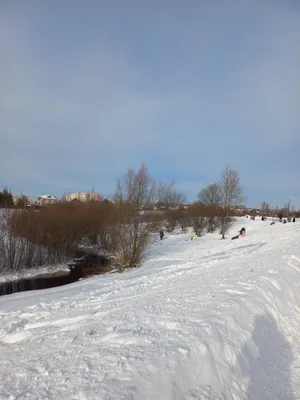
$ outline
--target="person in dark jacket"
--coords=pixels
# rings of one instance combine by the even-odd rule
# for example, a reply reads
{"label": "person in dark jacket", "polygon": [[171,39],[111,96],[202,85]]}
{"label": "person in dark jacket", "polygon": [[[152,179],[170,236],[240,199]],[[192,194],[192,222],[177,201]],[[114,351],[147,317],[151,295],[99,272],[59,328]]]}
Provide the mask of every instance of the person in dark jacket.
{"label": "person in dark jacket", "polygon": [[160,240],[163,240],[164,234],[162,230],[160,232]]}

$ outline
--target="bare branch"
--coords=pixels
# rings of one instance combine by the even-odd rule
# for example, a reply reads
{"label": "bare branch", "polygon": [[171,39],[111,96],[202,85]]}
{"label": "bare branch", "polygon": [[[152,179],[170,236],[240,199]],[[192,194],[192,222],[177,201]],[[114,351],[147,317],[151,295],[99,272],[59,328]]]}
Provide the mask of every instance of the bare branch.
{"label": "bare branch", "polygon": [[243,191],[242,187],[240,183],[240,178],[238,172],[229,166],[227,165],[223,170],[221,174],[220,180],[221,198],[222,196],[221,203],[224,209],[227,210],[244,202],[245,198],[243,195]]}
{"label": "bare branch", "polygon": [[261,210],[262,214],[264,214],[268,213],[270,209],[270,205],[267,201],[263,201],[261,204]]}
{"label": "bare branch", "polygon": [[200,191],[197,195],[199,202],[207,206],[216,206],[220,205],[222,196],[221,192],[221,188],[219,184],[218,183],[214,183],[207,186]]}
{"label": "bare branch", "polygon": [[159,182],[158,186],[157,187],[157,197],[156,202],[160,205],[162,205],[168,207],[178,207],[184,204],[186,200],[184,193],[183,193],[177,189],[176,184],[174,181],[170,183],[164,182]]}

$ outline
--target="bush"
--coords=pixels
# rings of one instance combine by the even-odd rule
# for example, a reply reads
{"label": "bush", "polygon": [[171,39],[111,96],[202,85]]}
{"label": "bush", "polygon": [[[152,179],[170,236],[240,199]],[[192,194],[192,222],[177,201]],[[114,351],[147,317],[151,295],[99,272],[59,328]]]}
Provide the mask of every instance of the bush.
{"label": "bush", "polygon": [[75,249],[81,246],[93,246],[107,252],[112,252],[116,246],[116,236],[113,215],[113,205],[104,202],[96,204],[85,204],[61,203],[49,206],[37,211],[30,208],[22,210],[5,209],[2,213],[0,223],[0,270],[19,270],[25,267],[30,268],[45,264],[55,264],[69,260]]}
{"label": "bush", "polygon": [[[0,246],[0,271],[18,271],[26,267],[30,268],[32,267],[41,265],[49,261],[49,255],[46,248],[39,244],[37,239],[36,241],[37,228],[35,215],[25,216],[22,212],[9,209],[7,209],[2,212],[0,220],[0,231],[1,235]],[[24,217],[26,217],[26,222]]]}
{"label": "bush", "polygon": [[145,210],[149,210],[154,203],[157,197],[157,186],[155,182],[149,174],[146,167],[143,164],[140,169],[136,171],[129,168],[122,181],[117,182],[115,197],[115,205],[117,218],[115,223],[117,236],[115,253],[117,261],[123,266],[128,267],[138,266],[144,257],[150,243],[151,235],[157,228],[157,224],[150,218],[143,213]]}
{"label": "bush", "polygon": [[204,217],[192,217],[191,221],[191,225],[196,235],[199,237],[203,236],[204,233],[207,227],[207,219]]}
{"label": "bush", "polygon": [[174,231],[179,223],[179,214],[178,210],[169,210],[164,214],[165,220],[165,229],[170,233]]}

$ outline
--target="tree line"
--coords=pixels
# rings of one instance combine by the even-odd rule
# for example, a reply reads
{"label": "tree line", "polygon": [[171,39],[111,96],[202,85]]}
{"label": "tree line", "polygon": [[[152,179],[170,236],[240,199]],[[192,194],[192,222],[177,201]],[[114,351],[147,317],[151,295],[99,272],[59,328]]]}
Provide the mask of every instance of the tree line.
{"label": "tree line", "polygon": [[[232,208],[243,200],[242,189],[237,171],[227,166],[221,173],[219,181],[204,188],[198,194],[198,201],[187,207],[185,195],[179,190],[174,182],[156,182],[150,174],[146,166],[142,165],[138,170],[128,169],[123,178],[117,181],[115,192],[110,201],[79,203],[62,202],[36,210],[29,208],[12,210],[8,208],[3,209],[0,221],[0,270],[17,270],[51,264],[66,262],[79,246],[94,247],[107,254],[117,266],[134,267],[141,263],[151,242],[155,239],[160,229],[172,232],[177,228],[183,232],[190,226],[199,237],[206,232],[213,232],[218,229],[222,234],[226,232],[232,222]],[[7,203],[12,198],[6,190],[5,195]]]}
{"label": "tree line", "polygon": [[[62,202],[37,209],[20,207],[16,209],[11,209],[12,195],[6,188],[0,194],[0,205],[5,205],[4,209],[0,210],[0,270],[17,270],[51,264],[63,263],[69,260],[75,250],[80,246],[96,248],[107,255],[117,267],[134,267],[140,265],[152,241],[156,239],[161,229],[170,233],[176,231],[185,232],[190,226],[198,237],[217,231],[224,236],[232,224],[235,213],[235,208],[245,201],[238,172],[229,166],[225,166],[216,182],[210,184],[200,190],[194,203],[187,205],[184,193],[179,190],[174,182],[156,182],[150,174],[146,166],[142,165],[138,170],[130,168],[121,179],[117,181],[115,192],[110,201],[91,202]],[[262,202],[262,212],[267,213],[269,209],[269,203]]]}
{"label": "tree line", "polygon": [[19,196],[15,203],[13,196],[11,192],[8,188],[5,187],[1,192],[0,190],[0,208],[14,208],[12,207],[19,208],[24,208],[28,203],[29,202],[27,196],[23,195]]}

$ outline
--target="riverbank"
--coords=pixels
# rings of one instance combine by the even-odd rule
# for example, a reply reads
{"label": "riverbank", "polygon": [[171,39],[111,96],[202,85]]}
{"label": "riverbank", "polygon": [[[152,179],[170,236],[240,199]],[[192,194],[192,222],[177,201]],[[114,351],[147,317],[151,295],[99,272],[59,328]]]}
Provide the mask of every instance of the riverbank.
{"label": "riverbank", "polygon": [[39,278],[44,278],[64,276],[69,273],[69,267],[65,264],[60,264],[56,265],[52,265],[30,269],[26,269],[19,271],[12,271],[14,272],[9,271],[3,272],[0,276],[0,284],[3,283],[11,282],[24,279]]}

